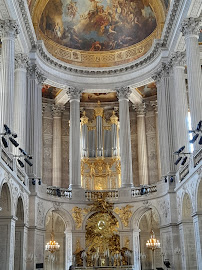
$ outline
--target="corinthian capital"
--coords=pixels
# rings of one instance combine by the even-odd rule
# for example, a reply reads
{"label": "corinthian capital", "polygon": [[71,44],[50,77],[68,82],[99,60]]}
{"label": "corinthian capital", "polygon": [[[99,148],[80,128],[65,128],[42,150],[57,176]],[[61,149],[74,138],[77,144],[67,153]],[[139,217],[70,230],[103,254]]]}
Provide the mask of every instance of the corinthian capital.
{"label": "corinthian capital", "polygon": [[53,117],[61,117],[61,114],[64,110],[64,106],[58,105],[53,105],[52,107],[52,111]]}
{"label": "corinthian capital", "polygon": [[18,53],[20,54],[15,55],[15,69],[20,69],[20,68],[24,69],[28,67],[29,58],[28,57],[26,54]]}
{"label": "corinthian capital", "polygon": [[135,109],[135,112],[136,110],[138,116],[142,116],[140,115],[144,116],[146,111],[146,105],[143,101],[143,103],[135,104],[133,105],[133,109]]}
{"label": "corinthian capital", "polygon": [[192,17],[184,19],[183,23],[182,21],[181,27],[180,29],[182,33],[185,37],[189,35],[197,35],[198,37],[200,30],[200,26],[201,20],[200,16],[199,18],[195,18]]}
{"label": "corinthian capital", "polygon": [[172,55],[170,61],[171,61],[173,66],[180,66],[184,67],[186,63],[186,57],[185,52],[180,52],[178,51]]}
{"label": "corinthian capital", "polygon": [[45,76],[37,66],[36,64],[31,64],[29,65],[28,66],[27,71],[30,78],[35,79],[36,79],[38,84],[40,84],[45,83],[43,82],[47,79],[46,78]]}
{"label": "corinthian capital", "polygon": [[0,20],[0,34],[2,38],[9,37],[14,38],[20,33],[18,24],[17,24],[15,20]]}
{"label": "corinthian capital", "polygon": [[82,92],[82,90],[74,87],[69,87],[67,93],[69,97],[70,101],[73,100],[80,100],[80,96]]}
{"label": "corinthian capital", "polygon": [[116,88],[117,95],[119,100],[125,99],[129,99],[131,92],[132,94],[132,89],[131,91],[130,87],[122,87],[120,88]]}

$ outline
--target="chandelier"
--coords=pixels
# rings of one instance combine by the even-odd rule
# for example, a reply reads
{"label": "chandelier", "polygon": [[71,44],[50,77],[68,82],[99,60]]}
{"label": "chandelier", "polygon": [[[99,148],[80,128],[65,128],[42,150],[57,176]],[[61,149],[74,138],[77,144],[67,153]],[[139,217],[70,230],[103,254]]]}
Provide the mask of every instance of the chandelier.
{"label": "chandelier", "polygon": [[155,237],[154,231],[152,229],[151,232],[151,236],[149,240],[147,240],[146,247],[153,250],[160,248],[160,244],[159,239],[158,241]]}
{"label": "chandelier", "polygon": [[156,239],[155,236],[154,232],[152,228],[152,209],[151,211],[151,236],[149,240],[147,240],[146,247],[152,250],[153,251],[159,248],[160,248],[160,244],[159,240]]}
{"label": "chandelier", "polygon": [[53,210],[52,212],[52,228],[51,235],[51,239],[45,246],[45,250],[50,252],[53,253],[59,250],[60,248],[60,246],[54,239],[53,223]]}

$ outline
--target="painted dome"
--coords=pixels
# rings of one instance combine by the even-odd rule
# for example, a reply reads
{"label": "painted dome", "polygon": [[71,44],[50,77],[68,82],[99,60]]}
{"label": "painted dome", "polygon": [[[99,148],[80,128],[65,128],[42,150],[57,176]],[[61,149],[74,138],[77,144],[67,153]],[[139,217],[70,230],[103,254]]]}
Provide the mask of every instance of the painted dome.
{"label": "painted dome", "polygon": [[[62,60],[69,63],[74,62],[79,65],[84,65],[87,61],[91,66],[107,66],[108,58],[112,60],[110,66],[124,63],[132,61],[144,55],[150,48],[154,39],[159,37],[161,33],[162,25],[165,19],[165,13],[168,6],[167,1],[163,0],[49,0],[38,2],[35,6],[35,11],[33,15],[33,20],[35,28],[37,27],[37,32],[41,39],[43,39],[47,48],[53,55]],[[97,61],[96,65],[92,63]]]}

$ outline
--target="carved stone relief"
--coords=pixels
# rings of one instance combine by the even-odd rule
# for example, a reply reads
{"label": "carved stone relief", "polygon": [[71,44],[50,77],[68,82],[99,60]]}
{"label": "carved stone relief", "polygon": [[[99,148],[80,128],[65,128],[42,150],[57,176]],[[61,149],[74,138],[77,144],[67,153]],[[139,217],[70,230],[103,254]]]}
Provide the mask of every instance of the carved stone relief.
{"label": "carved stone relief", "polygon": [[42,226],[43,228],[44,224],[45,212],[44,206],[42,201],[39,201],[37,204],[37,224],[38,226]]}

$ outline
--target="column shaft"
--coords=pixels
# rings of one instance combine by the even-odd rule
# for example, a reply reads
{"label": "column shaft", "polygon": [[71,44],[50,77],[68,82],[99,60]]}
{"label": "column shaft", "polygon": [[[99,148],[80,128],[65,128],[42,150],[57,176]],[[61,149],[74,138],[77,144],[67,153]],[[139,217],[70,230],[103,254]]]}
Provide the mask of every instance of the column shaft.
{"label": "column shaft", "polygon": [[15,57],[15,84],[14,105],[14,130],[17,134],[18,135],[18,139],[17,140],[21,148],[26,151],[25,146],[26,148],[26,138],[25,134],[26,126],[26,118],[27,110],[26,105],[27,85],[27,76],[26,78],[27,73],[26,68],[28,60],[28,58],[24,55],[20,54]]}
{"label": "column shaft", "polygon": [[117,89],[117,91],[119,99],[119,111],[120,131],[120,145],[121,165],[121,175],[122,187],[129,187],[133,186],[132,162],[131,145],[130,123],[129,112],[129,102],[128,98],[131,92],[130,92],[129,88],[125,88]]}
{"label": "column shaft", "polygon": [[195,215],[193,218],[194,229],[195,241],[196,251],[197,267],[198,270],[202,269],[202,249],[201,251],[202,245],[202,215]]}
{"label": "column shaft", "polygon": [[27,130],[26,147],[26,151],[34,158],[30,161],[33,163],[33,166],[28,168],[27,170],[30,177],[37,177],[41,178],[42,168],[42,98],[41,83],[46,79],[39,70],[35,64],[31,64],[28,70],[28,80],[27,103]]}
{"label": "column shaft", "polygon": [[[201,72],[200,53],[198,41],[199,36],[200,24],[200,18],[194,19],[196,18],[188,18],[183,21],[181,29],[182,32],[185,37],[186,48],[187,66],[188,83],[189,99],[190,108],[192,124],[193,129],[196,129],[198,123],[201,119],[201,115],[202,93],[202,77]],[[199,148],[198,144],[195,144],[196,149]]]}
{"label": "column shaft", "polygon": [[62,165],[62,158],[61,156],[62,152],[62,148],[61,139],[62,141],[61,134],[62,130],[61,129],[61,112],[62,108],[60,106],[56,106],[54,105],[52,109],[53,111],[53,169],[52,167],[53,171],[52,185],[54,186],[61,187],[61,179],[62,173],[61,175]]}
{"label": "column shaft", "polygon": [[183,63],[184,62],[180,63],[181,59],[180,58],[180,54],[176,55],[176,63],[175,63],[173,72],[174,74],[174,80],[175,108],[175,122],[177,127],[176,150],[183,146],[187,146],[186,147],[187,152],[189,148],[188,139],[189,141],[188,130],[188,105],[186,91],[185,77],[184,70],[185,69]]}
{"label": "column shaft", "polygon": [[175,172],[174,159],[173,153],[176,148],[174,139],[175,139],[174,111],[174,106],[172,98],[173,85],[172,80],[173,79],[172,75],[168,72],[167,67],[163,64],[162,68],[156,77],[153,78],[157,79],[158,76],[157,84],[157,88],[158,94],[157,93],[158,113],[159,139],[160,146],[161,168],[161,173],[163,177],[168,174],[172,174]]}
{"label": "column shaft", "polygon": [[0,114],[0,120],[1,124],[0,129],[2,132],[3,128],[3,124],[8,124],[9,128],[13,129],[13,117],[14,95],[14,63],[15,41],[15,36],[19,33],[18,28],[15,21],[9,20],[4,21],[0,20],[1,30],[0,29],[1,35],[1,40],[2,44],[1,53],[1,77],[0,100],[1,107]]}
{"label": "column shaft", "polygon": [[138,147],[138,158],[139,178],[139,183],[142,185],[147,185],[149,184],[148,173],[148,169],[147,150],[146,134],[145,123],[145,105],[144,103],[142,104],[137,105],[137,127]]}
{"label": "column shaft", "polygon": [[69,167],[70,173],[70,188],[80,188],[81,186],[81,167],[80,146],[80,95],[81,91],[75,88],[69,88],[69,92],[68,93],[70,97],[70,145],[69,149],[70,153],[70,169]]}

